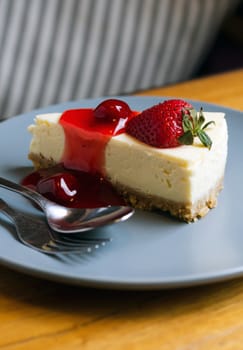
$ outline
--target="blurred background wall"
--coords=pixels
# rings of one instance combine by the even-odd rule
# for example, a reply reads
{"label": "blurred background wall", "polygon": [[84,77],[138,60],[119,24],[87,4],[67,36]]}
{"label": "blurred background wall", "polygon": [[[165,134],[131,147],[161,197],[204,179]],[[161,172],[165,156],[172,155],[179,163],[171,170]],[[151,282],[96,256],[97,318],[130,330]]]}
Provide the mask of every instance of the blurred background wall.
{"label": "blurred background wall", "polygon": [[196,76],[211,75],[209,74],[218,73],[239,68],[243,68],[243,2],[242,2],[233,13],[224,23],[216,40],[205,61],[196,74]]}

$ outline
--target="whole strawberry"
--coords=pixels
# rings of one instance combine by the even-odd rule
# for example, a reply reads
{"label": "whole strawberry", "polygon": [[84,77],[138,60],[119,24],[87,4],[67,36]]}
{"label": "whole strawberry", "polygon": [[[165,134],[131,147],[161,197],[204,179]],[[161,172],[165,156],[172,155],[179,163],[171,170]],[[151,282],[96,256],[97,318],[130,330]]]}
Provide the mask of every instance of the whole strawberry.
{"label": "whole strawberry", "polygon": [[141,141],[149,145],[159,148],[177,147],[183,144],[192,144],[195,136],[199,137],[201,141],[206,147],[210,148],[212,143],[208,136],[204,130],[211,122],[207,123],[203,128],[202,126],[205,120],[201,110],[198,116],[192,105],[185,101],[178,99],[171,99],[158,104],[150,108],[145,110],[140,114],[129,120],[126,125],[126,132]]}
{"label": "whole strawberry", "polygon": [[127,123],[126,128],[127,133],[145,143],[155,147],[163,148],[179,146],[180,144],[178,138],[184,133],[182,124],[183,114],[182,115],[183,110],[186,111],[186,108],[192,108],[192,105],[182,100],[176,99],[172,99],[156,105],[150,108],[145,110],[139,115],[133,118]]}

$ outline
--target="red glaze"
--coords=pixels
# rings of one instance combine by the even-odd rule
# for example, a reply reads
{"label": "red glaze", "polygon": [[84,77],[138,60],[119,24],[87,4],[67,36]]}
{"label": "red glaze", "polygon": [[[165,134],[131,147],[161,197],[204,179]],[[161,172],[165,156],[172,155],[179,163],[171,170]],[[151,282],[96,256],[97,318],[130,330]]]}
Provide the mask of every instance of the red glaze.
{"label": "red glaze", "polygon": [[[104,165],[105,148],[111,137],[125,132],[125,125],[128,120],[138,113],[131,110],[125,102],[115,99],[111,99],[103,102],[95,109],[83,109],[69,110],[63,113],[59,121],[64,130],[66,138],[65,148],[62,160],[63,165],[59,165],[52,168],[40,170],[29,175],[22,181],[23,185],[33,188],[48,198],[63,205],[73,207],[98,207],[110,205],[124,205],[124,202],[114,189],[110,183],[103,179],[103,175],[105,174]],[[105,110],[107,113],[107,119],[105,116]]]}
{"label": "red glaze", "polygon": [[[63,127],[65,132],[66,138],[65,150],[62,161],[65,167],[72,169],[79,170],[91,173],[99,173],[104,174],[104,158],[106,145],[111,137],[125,132],[125,124],[129,117],[123,118],[116,118],[107,120],[104,118],[96,118],[93,109],[79,109],[77,110],[69,110],[63,113],[59,122]],[[134,114],[138,114],[135,112],[131,112],[131,118]]]}
{"label": "red glaze", "polygon": [[52,168],[40,170],[32,173],[23,179],[22,184],[36,190],[51,200],[68,207],[80,207],[91,208],[112,205],[124,205],[124,201],[117,193],[109,182],[105,180],[97,174],[89,174],[84,172],[65,169],[63,166],[59,165]]}

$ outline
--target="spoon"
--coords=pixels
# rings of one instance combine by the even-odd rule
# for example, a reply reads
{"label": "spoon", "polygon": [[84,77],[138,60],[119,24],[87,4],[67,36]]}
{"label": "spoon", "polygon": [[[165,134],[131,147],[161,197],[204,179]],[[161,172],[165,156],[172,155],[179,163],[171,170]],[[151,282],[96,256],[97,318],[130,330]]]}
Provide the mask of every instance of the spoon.
{"label": "spoon", "polygon": [[13,182],[4,178],[0,177],[0,187],[16,192],[33,201],[44,211],[48,224],[53,230],[64,233],[74,233],[87,231],[108,224],[115,223],[126,220],[133,215],[134,211],[131,207],[123,206],[112,206],[96,208],[71,208],[65,207],[49,200],[37,192],[29,188]]}

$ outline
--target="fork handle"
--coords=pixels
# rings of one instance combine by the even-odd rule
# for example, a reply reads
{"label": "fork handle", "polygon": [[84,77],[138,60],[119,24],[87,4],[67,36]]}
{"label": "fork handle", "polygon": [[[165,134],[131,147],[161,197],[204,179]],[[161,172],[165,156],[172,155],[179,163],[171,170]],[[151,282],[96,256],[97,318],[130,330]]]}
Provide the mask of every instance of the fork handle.
{"label": "fork handle", "polygon": [[17,193],[33,201],[39,205],[40,207],[44,209],[46,205],[46,199],[37,192],[34,191],[29,188],[16,183],[6,179],[2,177],[0,177],[0,187],[2,187],[6,189]]}

